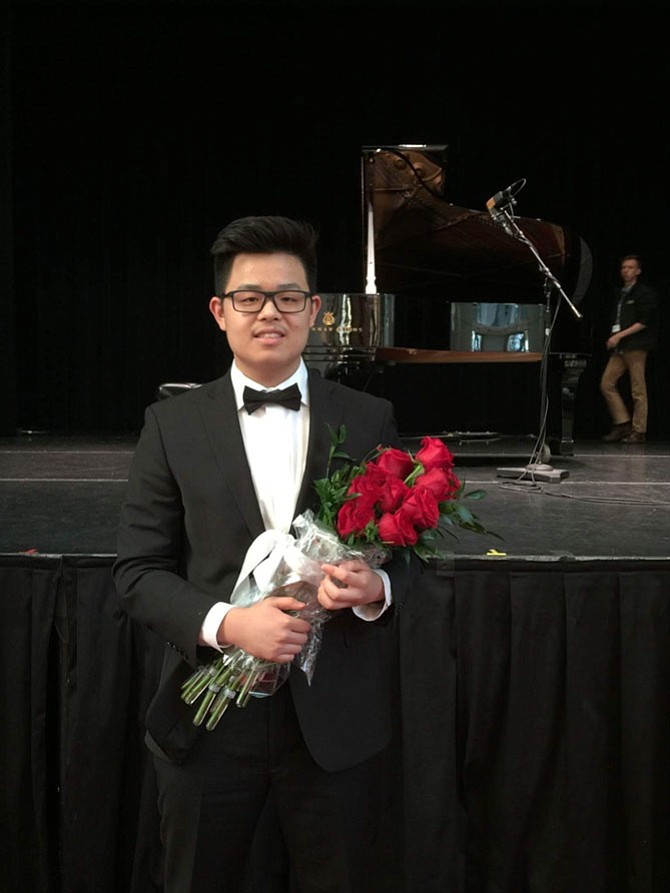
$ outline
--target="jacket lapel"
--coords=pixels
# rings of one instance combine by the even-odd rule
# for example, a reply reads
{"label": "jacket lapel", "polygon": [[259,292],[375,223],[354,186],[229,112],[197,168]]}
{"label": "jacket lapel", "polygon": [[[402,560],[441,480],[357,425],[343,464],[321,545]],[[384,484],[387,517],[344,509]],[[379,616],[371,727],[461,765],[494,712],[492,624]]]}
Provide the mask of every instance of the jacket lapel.
{"label": "jacket lapel", "polygon": [[223,377],[203,387],[200,411],[207,434],[219,468],[229,487],[252,536],[256,537],[265,529],[255,492],[237,416],[233,389],[229,372]]}
{"label": "jacket lapel", "polygon": [[310,370],[309,379],[310,403],[310,430],[304,475],[296,507],[296,516],[313,505],[315,501],[314,481],[325,476],[331,442],[330,428],[337,430],[344,420],[344,404],[340,392],[327,380],[314,370]]}

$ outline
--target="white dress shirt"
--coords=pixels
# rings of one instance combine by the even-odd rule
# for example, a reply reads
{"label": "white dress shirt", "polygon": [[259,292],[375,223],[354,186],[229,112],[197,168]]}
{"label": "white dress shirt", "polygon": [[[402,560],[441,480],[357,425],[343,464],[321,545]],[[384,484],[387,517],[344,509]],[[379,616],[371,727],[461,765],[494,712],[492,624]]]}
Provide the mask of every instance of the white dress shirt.
{"label": "white dress shirt", "polygon": [[244,376],[233,363],[231,374],[242,435],[258,502],[266,529],[274,529],[288,534],[295,515],[295,506],[304,472],[309,434],[309,399],[306,367],[302,362],[297,371],[288,379],[275,387],[280,390],[297,383],[301,394],[301,406],[298,412],[277,404],[266,404],[251,414],[243,409],[243,391],[246,386],[259,390],[269,390]]}
{"label": "white dress shirt", "polygon": [[[231,377],[241,430],[255,491],[266,530],[275,530],[288,533],[294,520],[296,503],[304,473],[309,435],[310,416],[309,411],[308,371],[303,361],[292,376],[275,387],[283,389],[297,383],[301,393],[301,406],[297,412],[277,404],[266,404],[250,414],[244,409],[243,394],[245,386],[260,390],[269,390],[245,376],[233,361],[231,368]],[[217,640],[217,634],[221,621],[232,605],[220,601],[210,609],[202,625],[199,639],[200,643],[222,650]],[[384,584],[385,602],[353,608],[355,614],[364,620],[375,620],[391,605],[391,589],[388,574],[382,570],[377,570]]]}

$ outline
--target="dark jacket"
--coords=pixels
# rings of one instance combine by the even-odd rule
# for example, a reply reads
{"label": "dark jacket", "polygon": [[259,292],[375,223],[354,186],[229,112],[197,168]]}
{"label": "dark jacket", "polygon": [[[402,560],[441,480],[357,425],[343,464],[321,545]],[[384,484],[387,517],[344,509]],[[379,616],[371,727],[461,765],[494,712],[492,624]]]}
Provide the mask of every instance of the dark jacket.
{"label": "dark jacket", "polygon": [[[622,331],[636,322],[640,322],[645,325],[645,329],[627,336],[621,340],[617,348],[619,351],[638,350],[653,350],[657,343],[659,326],[657,293],[654,288],[638,280],[624,299],[621,311],[620,327]],[[613,308],[613,323],[616,313],[616,308],[622,292],[617,288]]]}
{"label": "dark jacket", "polygon": [[[119,529],[117,558],[112,572],[127,613],[167,641],[160,686],[147,712],[147,742],[153,751],[177,763],[184,759],[199,734],[210,734],[192,723],[193,710],[180,699],[180,687],[199,661],[211,662],[219,652],[197,646],[198,633],[205,615],[215,602],[229,599],[249,545],[264,530],[241,435],[229,372],[223,378],[150,406],[134,456]],[[382,749],[390,741],[396,650],[393,614],[404,597],[413,574],[404,561],[398,560],[385,566],[392,579],[395,606],[377,621],[365,622],[348,609],[338,612],[324,625],[322,644],[311,686],[300,669],[292,668],[289,683],[305,741],[317,763],[330,772],[354,765]],[[347,440],[341,449],[358,461],[380,444],[400,446],[391,403],[325,379],[313,371],[310,375],[310,430],[306,468],[296,514],[315,505],[314,480],[325,476],[330,439],[329,429],[346,425]]]}

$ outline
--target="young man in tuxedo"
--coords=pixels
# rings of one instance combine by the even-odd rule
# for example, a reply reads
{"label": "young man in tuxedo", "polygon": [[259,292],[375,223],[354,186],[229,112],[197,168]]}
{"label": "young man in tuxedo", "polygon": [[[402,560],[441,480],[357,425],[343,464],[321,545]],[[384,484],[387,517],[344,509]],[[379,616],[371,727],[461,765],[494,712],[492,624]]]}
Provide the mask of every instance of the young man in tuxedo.
{"label": "young man in tuxedo", "polygon": [[[156,766],[165,860],[165,893],[230,893],[238,889],[256,826],[268,795],[272,797],[300,893],[367,893],[374,888],[373,855],[379,821],[383,753],[391,740],[396,652],[393,617],[413,580],[413,566],[394,559],[378,571],[359,560],[325,566],[317,598],[330,612],[311,685],[297,666],[273,696],[251,699],[244,708],[230,707],[212,732],[192,724],[195,706],[187,706],[180,697],[181,685],[199,663],[212,661],[226,646],[238,646],[255,656],[282,664],[293,662],[306,640],[309,627],[296,598],[271,596],[246,608],[228,602],[250,545],[267,528],[290,533],[293,519],[317,503],[313,482],[326,474],[331,431],[346,426],[347,438],[341,449],[358,461],[379,445],[401,446],[391,403],[308,372],[301,356],[321,303],[316,291],[316,235],[311,225],[281,217],[246,217],[232,222],[219,233],[213,248],[216,293],[208,307],[233,352],[233,364],[224,377],[148,407],[134,456],[120,522],[114,577],[125,610],[167,642],[160,684],[148,710],[146,739]],[[283,390],[300,389],[294,405],[261,402],[245,408],[245,393]]]}

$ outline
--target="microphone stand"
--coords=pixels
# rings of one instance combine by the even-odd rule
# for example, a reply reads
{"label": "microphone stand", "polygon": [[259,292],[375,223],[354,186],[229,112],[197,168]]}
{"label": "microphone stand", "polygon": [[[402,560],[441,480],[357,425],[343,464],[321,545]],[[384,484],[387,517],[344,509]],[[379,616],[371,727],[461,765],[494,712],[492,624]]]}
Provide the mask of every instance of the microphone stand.
{"label": "microphone stand", "polygon": [[544,262],[532,242],[520,228],[517,224],[513,215],[509,214],[507,208],[512,207],[516,204],[516,200],[512,196],[506,206],[500,206],[498,209],[500,213],[505,219],[509,227],[509,234],[518,241],[523,242],[530,250],[536,259],[539,267],[547,280],[549,280],[560,295],[566,302],[578,320],[584,318],[565,292],[560,283]]}
{"label": "microphone stand", "polygon": [[[553,319],[546,330],[546,341],[543,351],[541,377],[540,436],[529,463],[524,468],[510,468],[502,467],[497,469],[497,476],[502,477],[515,478],[515,482],[559,481],[568,476],[569,472],[565,470],[556,470],[551,465],[535,460],[543,458],[545,453],[551,454],[546,444],[546,427],[548,415],[548,391],[547,386],[549,350],[553,324]],[[513,215],[507,209],[516,205],[516,199],[511,195],[507,202],[495,210],[504,218],[505,223],[500,222],[507,233],[527,246],[536,259],[539,267],[544,276],[544,291],[546,299],[546,315],[550,317],[550,298],[552,287],[564,299],[577,319],[583,319],[582,315],[565,292],[560,283],[542,259],[533,243],[519,227]]]}

